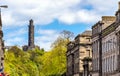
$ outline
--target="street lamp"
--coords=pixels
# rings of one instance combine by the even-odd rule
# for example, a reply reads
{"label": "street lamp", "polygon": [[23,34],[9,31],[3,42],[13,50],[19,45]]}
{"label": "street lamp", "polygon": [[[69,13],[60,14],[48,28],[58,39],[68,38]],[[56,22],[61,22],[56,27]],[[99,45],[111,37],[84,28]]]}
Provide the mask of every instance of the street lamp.
{"label": "street lamp", "polygon": [[0,67],[0,73],[4,75],[4,64],[3,66],[4,60],[4,41],[2,40],[3,34],[2,29],[2,25],[1,12],[1,8],[8,8],[8,6],[6,5],[1,5],[0,8],[0,37],[1,35],[0,41],[2,41],[0,44],[2,48],[0,50],[1,50],[0,54],[1,52],[2,56],[0,56],[1,59],[0,64],[1,64]]}
{"label": "street lamp", "polygon": [[[0,8],[0,26],[2,26],[1,14],[1,8],[8,8],[8,6],[6,5],[1,5]],[[0,27],[0,29],[1,29],[1,28]]]}
{"label": "street lamp", "polygon": [[6,5],[1,5],[0,7],[4,8],[8,8],[8,6]]}
{"label": "street lamp", "polygon": [[8,6],[6,5],[1,5],[0,8],[0,16],[1,14],[1,8],[8,8]]}

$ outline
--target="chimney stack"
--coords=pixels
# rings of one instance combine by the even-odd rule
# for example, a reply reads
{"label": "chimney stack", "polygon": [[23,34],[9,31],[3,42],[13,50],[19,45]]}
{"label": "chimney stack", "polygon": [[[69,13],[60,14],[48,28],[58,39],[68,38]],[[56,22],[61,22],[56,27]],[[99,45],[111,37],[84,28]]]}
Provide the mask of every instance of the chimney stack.
{"label": "chimney stack", "polygon": [[116,15],[116,22],[120,22],[120,1],[118,4],[118,10],[115,15]]}
{"label": "chimney stack", "polygon": [[120,10],[120,1],[118,4],[118,7],[119,5],[118,10]]}

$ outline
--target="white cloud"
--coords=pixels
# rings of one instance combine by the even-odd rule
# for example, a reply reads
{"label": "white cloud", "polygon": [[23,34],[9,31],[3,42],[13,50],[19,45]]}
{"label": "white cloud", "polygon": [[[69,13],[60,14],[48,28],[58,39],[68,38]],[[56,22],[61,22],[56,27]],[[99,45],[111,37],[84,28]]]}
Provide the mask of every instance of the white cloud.
{"label": "white cloud", "polygon": [[4,31],[4,34],[5,46],[10,46],[17,45],[22,46],[26,44],[27,44],[27,40],[25,34],[27,34],[27,32],[26,28],[20,28],[16,29],[6,29],[6,31]]}
{"label": "white cloud", "polygon": [[[117,11],[117,4],[119,0],[91,0],[93,1],[89,0],[28,0],[30,1],[24,0],[5,0],[1,1],[1,4],[6,4],[10,7],[7,9],[2,10],[3,12],[3,21],[4,25],[8,26],[9,25],[13,26],[14,25],[22,25],[26,24],[25,22],[32,18],[36,21],[36,24],[45,25],[43,24],[48,24],[52,22],[56,19],[61,22],[68,24],[81,23],[87,23],[96,22],[98,20],[98,16],[100,19],[100,16],[109,14],[113,14],[114,16],[114,12]],[[82,7],[84,6],[88,6],[89,4],[91,8],[92,6],[92,9],[90,10]]]}
{"label": "white cloud", "polygon": [[[119,0],[83,0],[28,0],[30,1],[24,0],[2,0],[0,4],[7,4],[9,8],[7,9],[2,9],[2,15],[3,25],[12,27],[17,26],[21,26],[28,25],[28,20],[32,18],[35,22],[35,25],[43,25],[52,23],[54,20],[58,20],[59,22],[64,23],[70,25],[76,23],[94,23],[99,20],[102,15],[114,15],[118,8],[118,2]],[[50,44],[57,38],[58,34],[58,32],[54,30],[45,30],[40,29],[40,31],[38,31],[39,34],[40,35],[35,37],[36,41],[34,42],[41,47],[46,49],[49,50]],[[5,43],[7,44],[11,44],[15,42],[19,42],[21,45],[22,44],[24,43],[20,43],[20,41],[24,41],[23,42],[26,40],[22,37],[20,37],[14,33],[9,32],[11,33],[6,36],[10,39],[6,39]],[[21,30],[16,30],[19,32],[16,34],[21,34],[22,36],[24,32],[23,31],[25,30],[19,31]],[[92,9],[87,9],[87,7],[86,6],[92,7],[90,8]],[[15,38],[12,38],[13,37]]]}
{"label": "white cloud", "polygon": [[52,34],[57,33],[57,31],[50,29],[45,30],[41,29],[39,29],[38,33],[44,35],[54,35]]}
{"label": "white cloud", "polygon": [[67,13],[63,13],[59,18],[60,21],[68,24],[72,24],[76,21],[75,18],[76,17],[75,13],[69,12],[65,12]]}
{"label": "white cloud", "polygon": [[40,36],[36,36],[35,39],[35,44],[39,45],[40,47],[45,49],[47,51],[51,50],[50,49],[51,44],[55,41],[59,34],[57,31],[49,29],[46,30],[40,29],[39,33],[38,31],[39,35]]}
{"label": "white cloud", "polygon": [[72,12],[68,12],[61,15],[59,18],[60,21],[65,23],[68,24],[81,23],[92,23],[99,19],[99,17],[101,16],[97,15],[97,13],[93,11],[84,10],[80,10],[78,11]]}
{"label": "white cloud", "polygon": [[22,35],[27,34],[27,31],[29,31],[24,28],[20,28],[20,29],[10,31],[5,34],[6,39],[7,38],[11,38],[21,36],[22,38]]}
{"label": "white cloud", "polygon": [[[91,23],[97,20],[99,19],[99,15],[97,15],[94,11],[82,10],[77,12],[77,17],[76,15],[78,22],[87,23]],[[96,19],[96,20],[95,20],[95,19]]]}
{"label": "white cloud", "polygon": [[[41,47],[39,48],[43,48],[47,51],[51,50],[50,49],[51,44],[55,41],[53,40],[56,40],[57,36],[58,38],[59,32],[58,31],[51,29],[36,29],[35,32],[36,30],[35,35],[36,35],[35,38],[35,45],[37,45]],[[28,39],[26,35],[29,33],[27,31],[29,30],[25,30],[29,28],[17,28],[16,30],[14,29],[15,30],[11,29],[9,31],[5,32],[5,37],[4,35],[5,42],[5,46],[10,46],[17,45],[21,46],[29,44],[28,43]],[[13,31],[10,31],[11,30]]]}
{"label": "white cloud", "polygon": [[[115,12],[112,10],[116,9],[117,9],[118,5],[118,3],[120,0],[95,0],[89,1],[91,0],[85,0],[89,3],[87,4],[91,4],[95,10],[98,10],[95,12],[106,12],[110,11]],[[117,11],[118,10],[116,10],[116,11]]]}
{"label": "white cloud", "polygon": [[24,39],[19,37],[13,37],[15,38],[10,38],[5,41],[5,46],[17,45],[18,43],[21,47],[23,45]]}
{"label": "white cloud", "polygon": [[[20,25],[20,23],[24,23],[24,21],[29,20],[31,18],[33,18],[37,23],[35,24],[48,24],[54,21],[54,19],[58,19],[59,15],[60,15],[66,11],[66,10],[70,10],[74,7],[78,5],[81,1],[82,0],[59,0],[61,1],[55,0],[29,0],[30,1],[22,0],[13,0],[7,1],[9,0],[6,0],[2,1],[2,3],[6,4],[10,7],[4,11],[3,10],[4,14],[3,12],[3,18],[7,18],[5,19],[3,19],[4,24],[7,25]],[[7,11],[9,12],[6,12]],[[8,14],[10,15],[7,15]],[[8,23],[10,24],[7,24]]]}

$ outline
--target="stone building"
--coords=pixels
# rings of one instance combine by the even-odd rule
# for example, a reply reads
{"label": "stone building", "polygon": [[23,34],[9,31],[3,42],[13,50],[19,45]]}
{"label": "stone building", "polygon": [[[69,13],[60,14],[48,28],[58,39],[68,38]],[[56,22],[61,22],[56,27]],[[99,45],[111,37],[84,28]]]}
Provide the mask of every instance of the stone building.
{"label": "stone building", "polygon": [[34,24],[32,18],[29,22],[28,29],[29,30],[28,33],[28,45],[24,45],[23,48],[24,51],[36,49],[35,48],[41,49],[40,48],[39,46],[35,46],[34,41]]}
{"label": "stone building", "polygon": [[[99,53],[100,47],[99,48],[100,44],[99,46],[100,42],[100,37],[99,37],[101,30],[103,31],[104,30],[111,24],[115,21],[115,17],[113,16],[103,16],[101,21],[97,22],[93,27],[92,25],[92,52],[93,50],[92,54],[93,52],[92,57],[92,64],[93,72],[93,76],[95,75],[96,76],[100,75],[99,74],[99,55],[100,51]],[[103,24],[101,26],[101,23],[105,23]],[[102,33],[103,33],[103,32],[102,31]],[[103,40],[102,39],[102,41],[103,41]]]}
{"label": "stone building", "polygon": [[[112,16],[103,16],[101,21],[97,22],[92,28],[92,51],[93,49],[92,58],[92,65],[93,69],[92,76],[100,76],[99,73],[101,67],[102,69],[102,76],[120,76],[120,58],[119,60],[120,56],[120,1],[119,3],[119,8],[117,12],[116,13],[116,17]],[[102,52],[101,55],[102,60],[100,62],[100,51]],[[100,66],[100,63],[102,63],[102,66]],[[101,47],[99,46],[101,45]],[[101,37],[101,40],[100,39]],[[101,41],[101,44],[100,43]]]}
{"label": "stone building", "polygon": [[[83,33],[76,36],[74,40],[74,41],[69,42],[67,46],[67,53],[66,51],[67,59],[67,71],[66,75],[69,76],[83,76],[83,67],[84,63],[83,65],[83,60],[85,57],[88,58],[92,57],[91,46],[91,38],[92,32],[90,31],[87,31],[83,32]],[[89,68],[91,71],[91,62]]]}
{"label": "stone building", "polygon": [[4,65],[3,66],[4,60],[4,46],[3,35],[2,26],[1,13],[0,14],[0,73],[3,73]]}

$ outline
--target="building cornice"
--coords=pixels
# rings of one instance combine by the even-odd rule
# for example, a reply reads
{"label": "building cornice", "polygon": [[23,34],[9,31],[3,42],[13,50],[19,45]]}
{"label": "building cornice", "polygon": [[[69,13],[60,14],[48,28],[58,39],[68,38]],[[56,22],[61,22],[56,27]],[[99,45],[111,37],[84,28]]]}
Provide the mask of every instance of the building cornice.
{"label": "building cornice", "polygon": [[103,30],[102,31],[102,37],[104,37],[114,31],[115,31],[116,27],[116,23],[115,22],[113,23],[109,26]]}

